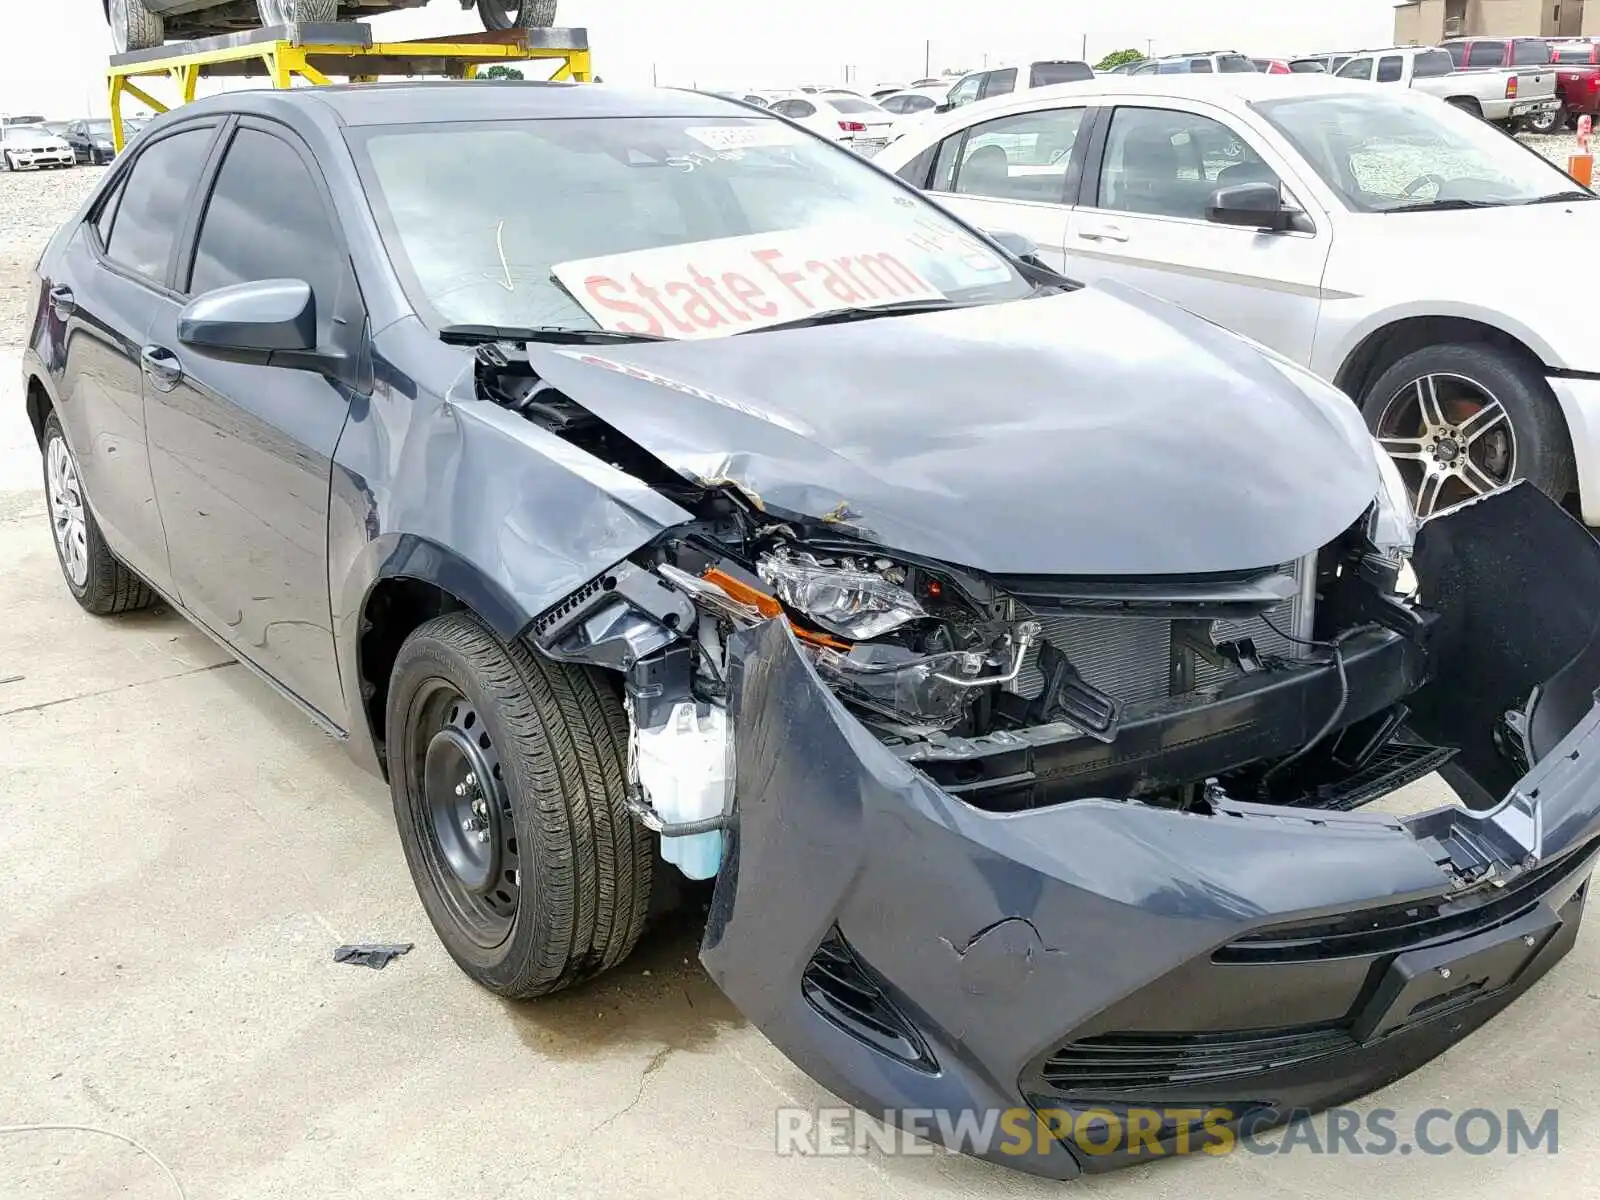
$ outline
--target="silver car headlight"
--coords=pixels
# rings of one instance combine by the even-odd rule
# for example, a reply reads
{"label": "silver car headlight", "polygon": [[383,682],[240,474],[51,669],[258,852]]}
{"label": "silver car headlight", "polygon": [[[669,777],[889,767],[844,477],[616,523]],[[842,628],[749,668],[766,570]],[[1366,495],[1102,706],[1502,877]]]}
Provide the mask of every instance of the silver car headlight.
{"label": "silver car headlight", "polygon": [[872,564],[822,562],[812,555],[782,553],[763,557],[756,568],[782,602],[806,616],[824,630],[855,641],[870,640],[926,615],[918,600],[888,575],[894,570],[868,570]]}
{"label": "silver car headlight", "polygon": [[1384,449],[1374,440],[1373,445],[1379,471],[1380,485],[1369,519],[1367,533],[1372,545],[1398,566],[1408,561],[1414,547],[1418,524],[1409,492],[1397,466]]}

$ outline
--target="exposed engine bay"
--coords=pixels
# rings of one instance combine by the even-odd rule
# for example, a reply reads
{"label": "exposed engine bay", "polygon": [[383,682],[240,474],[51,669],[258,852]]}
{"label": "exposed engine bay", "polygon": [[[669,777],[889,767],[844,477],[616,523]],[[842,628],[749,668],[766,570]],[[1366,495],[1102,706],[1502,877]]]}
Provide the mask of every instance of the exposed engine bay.
{"label": "exposed engine bay", "polygon": [[[730,686],[727,641],[741,629],[781,619],[832,693],[882,742],[954,795],[990,811],[1014,811],[1096,795],[1191,810],[1222,796],[1326,808],[1352,808],[1441,766],[1452,754],[1408,734],[1404,698],[1425,680],[1427,615],[1399,590],[1411,531],[1382,498],[1339,538],[1292,562],[1226,574],[1124,578],[996,577],[877,546],[844,505],[820,518],[770,510],[761,497],[728,478],[685,479],[494,346],[479,353],[479,385],[487,395],[667,495],[696,516],[537,618],[531,635],[553,657],[609,667],[623,675],[635,733],[635,763],[715,762],[718,753],[665,751],[652,732],[678,729],[688,741],[730,735],[713,711],[725,707]],[[638,816],[682,838],[713,834],[724,814],[710,799],[660,808],[657,792],[682,793],[682,778],[636,779]]]}

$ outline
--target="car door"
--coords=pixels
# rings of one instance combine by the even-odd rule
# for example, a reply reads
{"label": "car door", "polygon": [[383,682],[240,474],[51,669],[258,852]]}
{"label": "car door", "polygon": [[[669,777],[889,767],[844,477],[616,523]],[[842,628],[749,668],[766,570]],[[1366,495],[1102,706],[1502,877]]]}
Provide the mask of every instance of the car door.
{"label": "car door", "polygon": [[913,181],[926,188],[931,198],[982,230],[1022,234],[1037,245],[1039,257],[1058,271],[1066,268],[1069,197],[1077,188],[1088,142],[1086,129],[1094,110],[1084,102],[1016,113],[991,119],[950,135],[940,144],[927,181]]}
{"label": "car door", "polygon": [[88,157],[89,146],[85,134],[85,123],[81,121],[75,121],[68,124],[63,136],[68,143],[73,149],[75,160],[82,161]]}
{"label": "car door", "polygon": [[[1154,101],[1122,103],[1105,116],[1089,159],[1079,204],[1070,221],[1066,273],[1079,279],[1114,279],[1167,299],[1304,363],[1310,360],[1321,306],[1322,281],[1331,246],[1331,227],[1324,213],[1307,213],[1304,228],[1276,233],[1208,222],[1207,201],[1217,188],[1258,181],[1283,185],[1288,166],[1282,158],[1238,127],[1222,109]],[[1305,202],[1291,190],[1283,192],[1286,203],[1303,209]]]}
{"label": "car door", "polygon": [[86,220],[66,246],[58,277],[49,281],[50,315],[60,322],[60,418],[77,463],[84,494],[109,547],[125,563],[157,589],[173,594],[166,539],[151,480],[141,358],[154,306],[170,297],[169,280],[182,226],[217,133],[216,121],[182,125],[145,144],[89,209]]}
{"label": "car door", "polygon": [[[326,546],[331,459],[348,414],[352,391],[345,383],[311,371],[221,360],[183,346],[177,333],[183,299],[165,297],[155,307],[145,350],[152,472],[170,545],[174,581],[184,604],[209,628],[314,710],[327,716],[345,711],[334,651],[328,587]],[[319,348],[332,348],[358,361],[366,324],[353,271],[321,173],[299,139],[275,124],[246,119],[232,129],[178,273],[186,299],[229,285],[282,277],[310,283],[316,306]]]}

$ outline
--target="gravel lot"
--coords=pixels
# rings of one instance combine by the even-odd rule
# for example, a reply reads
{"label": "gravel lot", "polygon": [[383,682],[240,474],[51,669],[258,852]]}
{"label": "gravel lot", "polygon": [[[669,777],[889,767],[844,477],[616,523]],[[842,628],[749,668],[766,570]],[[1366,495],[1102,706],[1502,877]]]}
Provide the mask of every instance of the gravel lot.
{"label": "gravel lot", "polygon": [[82,166],[66,170],[0,173],[0,349],[19,348],[26,335],[28,277],[42,250],[60,223],[73,212],[103,174],[106,168]]}

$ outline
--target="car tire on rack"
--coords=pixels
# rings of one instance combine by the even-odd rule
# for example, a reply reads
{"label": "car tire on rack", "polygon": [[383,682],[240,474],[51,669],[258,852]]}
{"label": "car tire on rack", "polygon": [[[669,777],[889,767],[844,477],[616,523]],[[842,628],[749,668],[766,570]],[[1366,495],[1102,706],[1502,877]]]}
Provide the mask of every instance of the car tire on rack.
{"label": "car tire on rack", "polygon": [[148,10],[142,0],[105,0],[105,10],[116,52],[123,53],[160,46],[165,40],[164,18]]}
{"label": "car tire on rack", "polygon": [[1360,404],[1369,429],[1399,466],[1419,515],[1424,517],[1522,478],[1560,502],[1575,487],[1575,466],[1567,426],[1539,364],[1525,354],[1488,344],[1449,344],[1424,347],[1398,360],[1365,391]]}
{"label": "car tire on rack", "polygon": [[135,611],[155,603],[157,596],[135,573],[117,559],[107,546],[83,494],[76,463],[57,416],[53,412],[44,426],[42,448],[47,509],[62,574],[74,598],[86,611],[100,616]]}
{"label": "car tire on rack", "polygon": [[294,22],[305,23],[331,23],[337,19],[337,0],[257,0],[260,21],[263,27],[278,26]]}
{"label": "car tire on rack", "polygon": [[487,30],[500,31],[515,28],[548,28],[555,24],[558,0],[476,0],[481,22]]}
{"label": "car tire on rack", "polygon": [[554,992],[614,966],[630,953],[643,927],[650,900],[654,853],[651,837],[626,808],[627,721],[618,693],[600,672],[545,661],[522,643],[504,643],[472,614],[457,611],[426,622],[403,643],[391,675],[386,714],[388,776],[403,848],[424,908],[447,951],[467,974],[496,994],[520,999]]}

